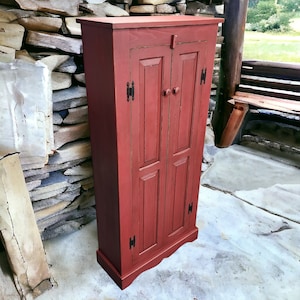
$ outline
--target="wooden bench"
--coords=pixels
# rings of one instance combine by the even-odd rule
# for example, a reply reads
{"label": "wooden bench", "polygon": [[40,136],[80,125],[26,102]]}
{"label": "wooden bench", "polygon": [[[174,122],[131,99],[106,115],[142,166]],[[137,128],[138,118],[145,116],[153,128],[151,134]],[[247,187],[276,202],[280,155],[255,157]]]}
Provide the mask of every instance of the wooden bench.
{"label": "wooden bench", "polygon": [[255,110],[255,118],[259,118],[263,115],[267,115],[272,117],[277,120],[300,127],[300,64],[277,63],[258,61],[244,61],[242,65],[240,83],[235,93],[229,101],[233,106],[232,112],[225,128],[218,146],[223,147],[227,147],[233,143],[237,143],[240,139],[246,122],[253,117],[249,116]]}

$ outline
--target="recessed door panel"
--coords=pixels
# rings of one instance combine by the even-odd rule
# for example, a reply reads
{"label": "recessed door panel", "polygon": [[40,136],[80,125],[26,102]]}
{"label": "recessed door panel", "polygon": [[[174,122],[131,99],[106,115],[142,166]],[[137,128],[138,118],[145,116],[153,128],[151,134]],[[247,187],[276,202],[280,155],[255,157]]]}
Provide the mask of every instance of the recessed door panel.
{"label": "recessed door panel", "polygon": [[174,178],[174,188],[172,191],[173,193],[171,197],[174,199],[172,210],[167,212],[170,216],[169,223],[167,224],[168,228],[168,234],[171,235],[175,233],[179,230],[184,227],[185,211],[185,201],[181,201],[186,198],[186,194],[187,190],[185,185],[187,180],[188,162],[187,157],[184,157],[180,160],[176,161],[173,165],[171,177]]}
{"label": "recessed door panel", "polygon": [[160,138],[161,100],[161,89],[162,79],[163,57],[155,57],[153,58],[147,58],[139,60],[139,107],[140,105],[139,114],[140,123],[139,124],[141,132],[139,143],[140,155],[140,167],[146,166],[148,164],[157,161],[159,158]]}
{"label": "recessed door panel", "polygon": [[194,99],[194,87],[196,79],[196,75],[198,53],[184,53],[179,56],[177,63],[179,64],[179,69],[178,71],[181,76],[180,93],[179,91],[176,110],[176,114],[178,114],[178,129],[176,129],[177,134],[176,143],[172,144],[175,147],[174,152],[175,153],[190,147],[191,139],[191,129],[193,113]]}
{"label": "recessed door panel", "polygon": [[153,255],[153,251],[157,250],[162,244],[163,228],[164,201],[166,184],[166,164],[168,125],[168,97],[164,97],[162,92],[164,88],[170,84],[170,50],[166,47],[162,47],[135,49],[131,49],[131,57],[132,69],[131,78],[134,82],[135,90],[135,99],[131,103],[132,122],[131,127],[131,134],[133,193],[133,214],[134,218],[132,228],[132,233],[136,238],[136,246],[132,250],[133,260],[135,264]]}
{"label": "recessed door panel", "polygon": [[139,228],[140,235],[139,244],[139,251],[142,252],[154,246],[158,243],[158,210],[159,188],[159,171],[155,171],[140,178],[140,185],[139,189],[140,193],[140,198],[142,201],[139,208],[140,210],[139,215],[144,217],[140,218]]}

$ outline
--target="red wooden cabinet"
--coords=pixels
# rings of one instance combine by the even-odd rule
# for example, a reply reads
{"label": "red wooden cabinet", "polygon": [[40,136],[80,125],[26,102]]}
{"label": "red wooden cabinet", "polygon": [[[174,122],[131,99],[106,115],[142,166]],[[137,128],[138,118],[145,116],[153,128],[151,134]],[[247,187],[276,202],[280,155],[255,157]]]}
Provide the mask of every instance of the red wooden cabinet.
{"label": "red wooden cabinet", "polygon": [[221,19],[186,16],[163,17],[94,18],[78,20],[82,26],[84,56],[94,172],[99,248],[97,252],[98,261],[121,288],[125,288],[143,271],[154,266],[185,243],[196,239],[198,231],[195,225],[203,146],[209,99],[218,23]]}

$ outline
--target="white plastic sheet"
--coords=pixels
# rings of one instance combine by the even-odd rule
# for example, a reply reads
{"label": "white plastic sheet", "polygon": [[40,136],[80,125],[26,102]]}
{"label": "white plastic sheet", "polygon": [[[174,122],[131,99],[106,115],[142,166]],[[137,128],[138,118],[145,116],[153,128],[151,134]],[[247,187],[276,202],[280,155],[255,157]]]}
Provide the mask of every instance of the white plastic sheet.
{"label": "white plastic sheet", "polygon": [[41,167],[48,162],[48,156],[53,148],[52,98],[51,82],[49,72],[46,66],[41,63],[31,63],[20,60],[16,60],[11,63],[0,63],[0,153],[20,152],[20,157],[22,165],[32,165],[32,167]]}

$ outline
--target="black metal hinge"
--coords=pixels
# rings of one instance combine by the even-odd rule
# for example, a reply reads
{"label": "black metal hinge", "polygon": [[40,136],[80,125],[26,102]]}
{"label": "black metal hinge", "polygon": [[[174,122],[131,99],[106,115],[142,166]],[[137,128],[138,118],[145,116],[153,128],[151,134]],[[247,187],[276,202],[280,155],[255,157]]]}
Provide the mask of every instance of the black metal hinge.
{"label": "black metal hinge", "polygon": [[203,68],[201,72],[200,85],[205,84],[206,80],[207,69],[205,68]]}
{"label": "black metal hinge", "polygon": [[136,240],[135,236],[131,237],[129,239],[129,249],[133,248],[134,246],[135,248],[135,244]]}
{"label": "black metal hinge", "polygon": [[127,83],[127,101],[134,100],[134,81],[130,82],[132,83],[128,82]]}
{"label": "black metal hinge", "polygon": [[189,204],[188,207],[188,214],[192,213],[193,209],[193,202]]}

